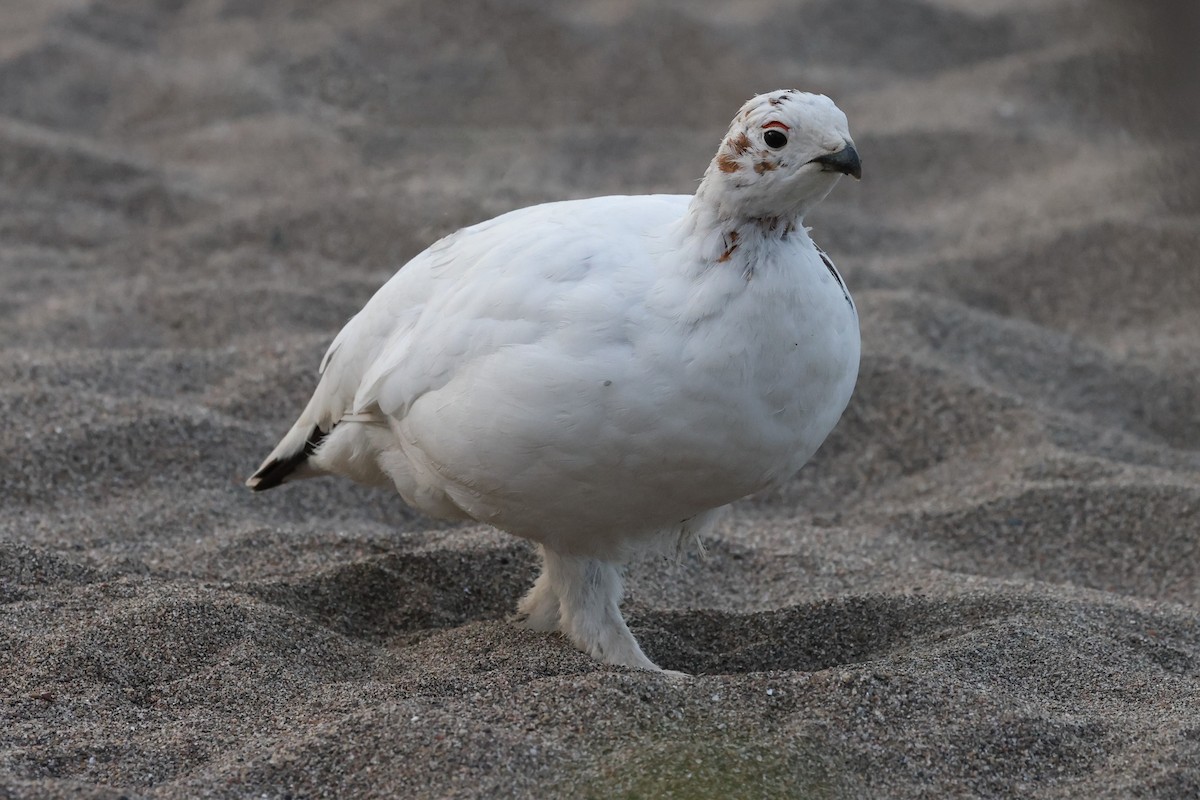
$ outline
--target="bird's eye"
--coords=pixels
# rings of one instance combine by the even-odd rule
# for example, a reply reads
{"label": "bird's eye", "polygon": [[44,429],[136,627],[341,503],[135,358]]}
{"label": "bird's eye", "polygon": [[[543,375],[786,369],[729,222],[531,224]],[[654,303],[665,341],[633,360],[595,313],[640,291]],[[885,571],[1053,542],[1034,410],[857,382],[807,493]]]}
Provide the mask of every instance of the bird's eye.
{"label": "bird's eye", "polygon": [[763,135],[763,139],[767,146],[773,149],[779,149],[786,145],[788,140],[786,135],[781,131],[774,129],[769,129]]}

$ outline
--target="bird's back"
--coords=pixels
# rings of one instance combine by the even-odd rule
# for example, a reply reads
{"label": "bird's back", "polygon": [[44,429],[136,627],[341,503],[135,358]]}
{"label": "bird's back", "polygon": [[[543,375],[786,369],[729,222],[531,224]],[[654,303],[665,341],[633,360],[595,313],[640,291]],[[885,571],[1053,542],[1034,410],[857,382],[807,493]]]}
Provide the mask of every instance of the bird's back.
{"label": "bird's back", "polygon": [[449,235],[418,255],[394,275],[336,337],[324,359],[322,389],[338,400],[328,404],[332,414],[361,412],[377,405],[388,415],[402,416],[420,396],[435,390],[470,363],[500,349],[532,342],[563,326],[568,309],[574,325],[588,324],[579,317],[588,313],[602,327],[654,273],[658,242],[684,213],[690,198],[674,194],[627,197],[605,197],[550,203],[516,210]]}

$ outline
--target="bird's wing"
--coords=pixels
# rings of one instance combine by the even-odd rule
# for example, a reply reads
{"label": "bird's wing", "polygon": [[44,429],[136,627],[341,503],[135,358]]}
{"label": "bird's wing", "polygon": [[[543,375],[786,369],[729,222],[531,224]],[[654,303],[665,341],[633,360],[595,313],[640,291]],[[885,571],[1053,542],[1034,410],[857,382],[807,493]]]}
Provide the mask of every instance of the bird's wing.
{"label": "bird's wing", "polygon": [[607,197],[547,204],[518,210],[449,235],[414,258],[393,276],[335,338],[322,360],[320,383],[296,422],[247,483],[258,491],[277,485],[298,470],[333,426],[347,417],[359,421],[404,417],[419,397],[443,387],[490,355],[543,338],[566,325],[591,334],[577,337],[579,348],[591,347],[624,323],[639,283],[652,280],[659,238],[686,210],[688,196]]}
{"label": "bird's wing", "polygon": [[653,278],[655,237],[683,214],[688,198],[677,196],[640,197],[606,197],[546,204],[516,211],[460,231],[434,244],[399,271],[337,336],[324,359],[319,418],[330,425],[346,414],[380,412],[399,419],[420,396],[444,386],[465,366],[499,350],[533,342],[566,324],[596,327],[619,324],[630,289]]}

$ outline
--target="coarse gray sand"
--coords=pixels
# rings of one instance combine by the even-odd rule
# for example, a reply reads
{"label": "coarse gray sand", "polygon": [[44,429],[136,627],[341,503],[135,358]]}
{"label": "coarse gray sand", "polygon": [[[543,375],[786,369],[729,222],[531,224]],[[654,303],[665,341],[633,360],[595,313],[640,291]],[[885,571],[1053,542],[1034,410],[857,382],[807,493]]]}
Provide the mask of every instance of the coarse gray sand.
{"label": "coarse gray sand", "polygon": [[[0,798],[386,798],[1200,798],[1200,198],[1190,50],[1169,48],[1198,16],[1176,3],[1158,21],[1132,3],[1066,0],[858,0],[545,3],[423,0],[6,0],[0,8],[0,539]],[[865,338],[860,386],[842,422],[813,462],[785,488],[738,504],[700,555],[632,566],[626,613],[650,657],[693,678],[689,682],[598,665],[559,638],[520,630],[505,621],[537,567],[527,544],[478,526],[452,526],[418,517],[394,496],[327,479],[253,495],[241,484],[303,407],[327,342],[395,268],[441,235],[517,206],[607,193],[690,192],[742,100],[783,85],[823,91],[847,111],[865,165],[862,184],[845,181],[808,221],[856,294]]]}

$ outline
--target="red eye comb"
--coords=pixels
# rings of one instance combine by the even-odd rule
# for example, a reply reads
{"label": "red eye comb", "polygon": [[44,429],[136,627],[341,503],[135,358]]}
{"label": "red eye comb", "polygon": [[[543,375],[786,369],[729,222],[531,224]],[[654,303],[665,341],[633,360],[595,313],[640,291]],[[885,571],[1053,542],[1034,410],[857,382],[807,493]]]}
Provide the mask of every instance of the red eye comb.
{"label": "red eye comb", "polygon": [[771,128],[777,128],[781,129],[786,132],[790,131],[790,127],[781,122],[777,121],[772,121],[764,124],[762,127],[764,130]]}

